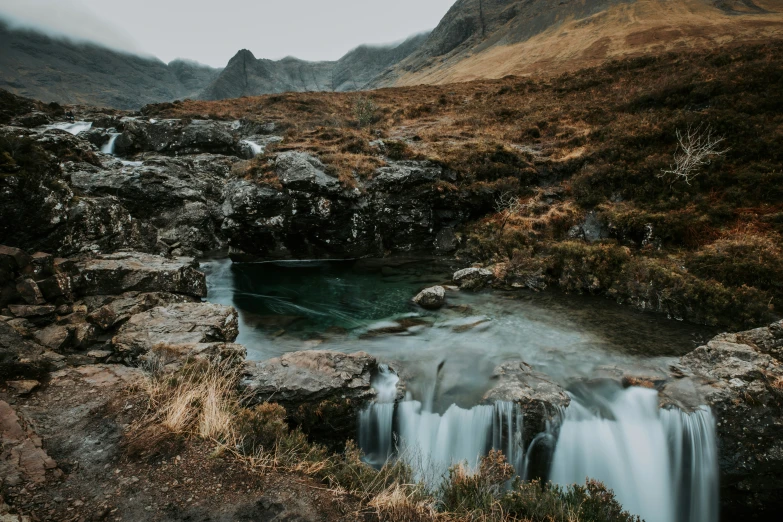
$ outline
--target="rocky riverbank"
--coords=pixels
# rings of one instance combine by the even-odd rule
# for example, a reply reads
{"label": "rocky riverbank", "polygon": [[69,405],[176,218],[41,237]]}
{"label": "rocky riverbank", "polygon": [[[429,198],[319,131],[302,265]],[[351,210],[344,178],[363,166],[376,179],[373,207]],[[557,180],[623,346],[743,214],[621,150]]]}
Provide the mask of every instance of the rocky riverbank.
{"label": "rocky riverbank", "polygon": [[[309,501],[322,502],[325,496],[314,492],[296,503],[279,489],[272,498],[265,489],[262,499],[254,488],[273,481],[273,489],[293,478],[282,476],[251,478],[239,464],[217,464],[209,484],[187,474],[203,456],[203,443],[180,442],[152,458],[135,459],[124,445],[145,408],[137,383],[151,370],[176,375],[184,366],[200,360],[243,366],[241,384],[246,406],[276,402],[288,410],[287,422],[317,440],[338,448],[355,436],[358,414],[376,397],[373,382],[381,362],[366,354],[306,351],[259,363],[244,363],[245,347],[233,343],[237,335],[237,314],[233,308],[202,302],[206,285],[195,261],[134,252],[59,258],[43,253],[30,254],[14,247],[0,247],[4,300],[0,322],[0,405],[3,409],[3,495],[12,512],[48,520],[138,518],[141,508],[129,504],[133,494],[145,499],[144,512],[158,520],[184,520],[195,512],[234,516],[240,512],[305,512],[303,520],[332,520],[314,515]],[[780,358],[783,347],[783,322],[751,331],[721,335],[681,359],[666,376],[610,375],[603,377],[624,386],[639,385],[659,389],[661,406],[688,409],[707,404],[717,416],[723,503],[725,513],[753,513],[763,519],[778,511],[776,492],[783,486],[780,443],[783,426],[783,370]],[[559,413],[570,401],[564,389],[520,361],[499,366],[493,388],[485,394],[485,402],[507,401],[518,405],[525,418],[524,446],[559,420]],[[214,487],[230,504],[192,503],[192,496]],[[97,486],[95,480],[108,481],[99,493],[86,493]],[[455,284],[467,281],[465,270],[455,274]],[[476,277],[489,276],[478,271],[468,288],[475,288]],[[221,489],[224,483],[232,484],[230,493]],[[170,467],[180,479],[166,476]],[[129,499],[115,498],[118,491]]]}

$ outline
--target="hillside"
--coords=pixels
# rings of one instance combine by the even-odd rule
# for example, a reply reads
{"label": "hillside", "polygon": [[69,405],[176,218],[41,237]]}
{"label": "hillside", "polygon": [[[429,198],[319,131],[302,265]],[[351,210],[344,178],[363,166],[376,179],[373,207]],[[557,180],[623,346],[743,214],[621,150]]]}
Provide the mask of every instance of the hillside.
{"label": "hillside", "polygon": [[652,54],[688,48],[710,48],[736,41],[761,42],[783,34],[783,0],[592,0],[588,2],[577,0],[458,0],[446,15],[424,45],[373,83],[374,87],[449,83],[484,78],[501,78],[507,75],[551,75],[598,65],[614,58]]}
{"label": "hillside", "polygon": [[399,45],[389,46],[361,46],[351,51],[337,61],[309,62],[290,57],[276,61],[265,59],[257,59],[249,50],[241,50],[231,59],[226,67],[221,73],[201,94],[200,99],[214,100],[283,92],[322,91],[352,91],[364,89],[375,80],[376,76],[414,52],[426,40],[427,34],[412,36]]}
{"label": "hillside", "polygon": [[137,109],[145,104],[195,96],[218,74],[219,70],[191,62],[177,60],[168,65],[154,58],[146,58],[93,45],[52,38],[34,31],[11,29],[0,20],[0,46],[4,50],[0,54],[0,87],[16,94],[49,102],[96,105],[125,109]]}
{"label": "hillside", "polygon": [[[347,188],[367,183],[378,169],[399,160],[430,160],[454,173],[454,181],[438,185],[443,202],[458,198],[462,212],[473,222],[458,231],[461,258],[505,264],[501,276],[508,284],[602,294],[637,307],[703,323],[737,326],[763,324],[783,297],[783,275],[779,261],[783,245],[781,97],[783,44],[778,40],[762,45],[733,45],[709,51],[690,51],[617,61],[549,79],[504,78],[442,86],[421,86],[379,90],[369,95],[377,107],[374,125],[359,129],[355,117],[356,95],[335,93],[297,93],[211,102],[199,102],[147,107],[143,112],[150,117],[196,118],[206,113],[215,119],[272,122],[286,139],[237,171],[260,183],[276,183],[268,168],[269,158],[284,151],[304,151],[317,155]],[[689,184],[665,175],[677,150],[677,133],[699,125],[712,127],[716,135],[725,137],[726,155],[712,162]],[[518,196],[523,205],[507,223],[496,211],[496,197],[505,191]]]}

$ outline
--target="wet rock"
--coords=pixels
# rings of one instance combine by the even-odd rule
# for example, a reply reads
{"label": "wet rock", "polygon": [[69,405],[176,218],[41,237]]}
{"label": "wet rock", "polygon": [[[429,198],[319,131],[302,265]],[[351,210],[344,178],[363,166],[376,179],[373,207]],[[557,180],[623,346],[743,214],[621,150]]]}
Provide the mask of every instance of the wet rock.
{"label": "wet rock", "polygon": [[149,352],[154,346],[161,348],[166,345],[182,345],[206,343],[229,343],[234,341],[238,334],[238,317],[234,308],[210,303],[181,303],[155,308],[132,316],[120,329],[111,342],[119,352],[132,357]]}
{"label": "wet rock", "polygon": [[440,230],[436,235],[434,243],[435,250],[439,253],[449,253],[455,251],[459,244],[459,240],[456,235],[454,229],[450,227],[447,227]]}
{"label": "wet rock", "polygon": [[73,339],[72,330],[65,326],[54,324],[40,330],[36,331],[34,335],[36,339],[40,344],[49,348],[55,351],[59,351],[68,346],[69,346]]}
{"label": "wet rock", "polygon": [[188,122],[181,120],[161,120],[157,121],[125,120],[123,133],[118,137],[115,143],[116,154],[125,155],[141,152],[152,151],[165,154],[191,154],[203,152],[221,154],[232,154],[235,150],[239,139],[231,133],[229,123],[207,120],[195,120]]}
{"label": "wet rock", "polygon": [[497,367],[493,375],[494,383],[492,387],[483,397],[483,403],[493,403],[499,401],[513,402],[519,405],[524,414],[525,440],[528,444],[537,434],[546,430],[547,424],[559,418],[560,411],[570,404],[570,398],[564,390],[544,375],[535,371],[527,364],[523,362],[508,362]]}
{"label": "wet rock", "polygon": [[30,278],[21,278],[17,282],[16,289],[21,298],[30,305],[41,305],[46,302],[41,291],[35,281]]}
{"label": "wet rock", "polygon": [[369,214],[366,219],[378,237],[377,241],[387,250],[401,252],[431,251],[435,246],[436,239],[442,229],[455,227],[468,217],[463,203],[455,192],[439,190],[439,183],[454,181],[454,175],[436,164],[426,161],[397,161],[376,170],[366,188],[368,194]]}
{"label": "wet rock", "polygon": [[32,128],[50,124],[51,120],[47,114],[35,111],[16,118],[14,124],[22,127]]}
{"label": "wet rock", "polygon": [[113,252],[122,249],[128,249],[146,252],[156,252],[157,230],[147,222],[134,218],[116,196],[108,195],[100,197],[82,197],[71,210],[66,224],[62,231],[58,249],[59,254],[68,256],[86,252],[91,253]]}
{"label": "wet rock", "polygon": [[662,404],[676,406],[687,410],[706,405],[711,408],[717,419],[721,484],[722,513],[728,517],[745,516],[769,517],[783,509],[783,501],[779,494],[783,486],[783,364],[772,355],[778,342],[783,321],[768,327],[734,334],[720,335],[682,358],[672,371],[673,379],[661,389]]}
{"label": "wet rock", "polygon": [[81,295],[102,295],[121,294],[128,291],[177,293],[197,297],[206,297],[206,282],[205,275],[197,270],[197,263],[191,258],[179,258],[169,259],[157,256],[135,252],[124,252],[102,255],[77,263],[77,268],[80,274],[76,287]]}
{"label": "wet rock", "polygon": [[306,153],[294,151],[288,151],[277,156],[275,163],[275,167],[281,182],[283,186],[289,189],[315,193],[322,193],[339,192],[341,189],[339,180],[325,173],[326,168],[318,158]]}
{"label": "wet rock", "polygon": [[31,274],[36,281],[40,279],[48,277],[54,273],[54,259],[52,255],[44,252],[37,252],[31,256],[31,261],[30,266],[32,271]]}
{"label": "wet rock", "polygon": [[243,384],[251,403],[276,402],[285,407],[290,421],[295,425],[300,426],[309,434],[318,439],[330,441],[341,441],[354,437],[360,409],[374,398],[375,393],[371,387],[371,378],[379,365],[375,358],[363,352],[353,354],[325,351],[304,351],[285,354],[281,357],[258,363],[247,363]]}
{"label": "wet rock", "polygon": [[488,284],[494,278],[494,274],[491,270],[480,268],[467,268],[455,272],[453,276],[453,280],[462,290],[473,291],[479,290]]}
{"label": "wet rock", "polygon": [[42,449],[41,439],[33,432],[8,403],[0,401],[0,462],[0,475],[3,479],[4,484],[10,486],[20,485],[24,482],[29,482],[40,485],[46,481],[47,471],[57,468],[56,462]]}
{"label": "wet rock", "polygon": [[17,395],[28,395],[40,386],[39,382],[35,380],[20,380],[16,381],[10,381],[6,383],[9,389],[13,390]]}
{"label": "wet rock", "polygon": [[441,308],[445,303],[445,289],[441,286],[435,286],[423,290],[413,298],[414,302],[423,308],[433,310]]}
{"label": "wet rock", "polygon": [[162,292],[143,293],[129,292],[117,298],[110,298],[108,303],[101,306],[89,313],[86,318],[88,322],[106,331],[119,326],[126,322],[132,316],[159,306],[164,306],[176,303],[192,302],[193,298],[177,294]]}
{"label": "wet rock", "polygon": [[8,308],[11,313],[14,317],[27,319],[32,323],[38,325],[48,324],[53,321],[55,317],[56,307],[52,305],[9,305]]}

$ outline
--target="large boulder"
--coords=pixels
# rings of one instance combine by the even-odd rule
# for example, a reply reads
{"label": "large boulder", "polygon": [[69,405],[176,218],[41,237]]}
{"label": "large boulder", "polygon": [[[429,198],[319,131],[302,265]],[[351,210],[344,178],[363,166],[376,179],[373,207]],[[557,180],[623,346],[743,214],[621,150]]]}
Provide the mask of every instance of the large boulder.
{"label": "large boulder", "polygon": [[156,228],[143,220],[135,219],[115,195],[109,195],[98,197],[81,197],[70,210],[67,221],[59,234],[56,250],[61,256],[69,256],[84,253],[109,253],[122,249],[128,249],[146,252],[156,252],[157,234]]}
{"label": "large boulder", "polygon": [[341,192],[341,186],[338,178],[325,174],[326,168],[322,162],[316,157],[306,153],[295,151],[290,151],[279,154],[275,161],[275,167],[281,183],[287,189],[322,194]]}
{"label": "large boulder", "polygon": [[423,308],[431,310],[435,310],[441,308],[445,302],[445,289],[441,286],[436,286],[427,288],[418,293],[413,299],[414,302]]}
{"label": "large boulder", "polygon": [[468,218],[468,211],[458,192],[444,189],[442,185],[456,180],[455,175],[437,164],[426,161],[396,161],[376,170],[371,181],[366,186],[370,210],[368,220],[374,227],[378,242],[382,245],[384,250],[404,252],[431,251],[435,249],[436,239],[441,230],[457,226]]}
{"label": "large boulder", "polygon": [[206,276],[197,270],[197,263],[191,258],[168,258],[135,252],[120,252],[120,253],[100,255],[94,258],[81,261],[76,264],[79,274],[76,286],[80,295],[105,295],[120,294],[131,291],[148,292],[169,292],[198,297],[206,297]]}
{"label": "large boulder", "polygon": [[250,403],[276,402],[285,407],[291,423],[302,428],[314,438],[329,441],[342,441],[355,436],[359,411],[376,396],[371,384],[371,378],[379,366],[375,358],[363,352],[351,354],[326,351],[302,351],[287,354],[267,361],[247,364],[243,383]]}
{"label": "large boulder", "polygon": [[121,326],[133,316],[159,306],[165,306],[176,303],[195,302],[195,298],[189,296],[164,292],[157,292],[145,293],[129,292],[116,297],[106,297],[107,302],[92,310],[86,316],[86,321],[105,331]]}
{"label": "large boulder", "polygon": [[35,343],[25,339],[6,321],[0,320],[0,382],[21,378],[28,378],[39,379],[54,368],[53,360],[47,356],[46,349]]}
{"label": "large boulder", "polygon": [[504,363],[497,367],[493,374],[493,387],[485,393],[482,402],[492,404],[499,401],[510,402],[517,404],[524,415],[524,436],[525,448],[536,435],[546,430],[549,423],[558,419],[562,410],[570,404],[571,399],[564,389],[544,375],[533,370],[528,364],[518,361]]}
{"label": "large boulder", "polygon": [[462,290],[473,291],[479,290],[488,284],[494,277],[494,273],[490,270],[482,268],[467,268],[458,271],[453,274],[453,280]]}
{"label": "large boulder", "polygon": [[231,123],[207,120],[150,120],[124,119],[123,124],[124,130],[115,143],[116,154],[125,155],[141,152],[154,152],[166,154],[191,154],[203,152],[221,154],[233,154],[237,148],[238,138],[232,131]]}
{"label": "large boulder", "polygon": [[440,186],[442,182],[453,180],[453,176],[434,163],[412,161],[392,163],[375,171],[371,181],[365,183],[357,177],[353,178],[354,187],[350,188],[329,173],[325,165],[316,157],[302,152],[290,151],[278,155],[274,162],[275,179],[263,181],[235,180],[226,185],[224,198],[222,231],[234,251],[243,258],[296,257],[300,258],[327,257],[338,258],[386,255],[391,252],[411,252],[432,251],[443,242],[445,251],[450,249],[448,235],[453,236],[453,228],[466,220],[468,215],[457,194]]}
{"label": "large boulder", "polygon": [[777,517],[783,506],[783,388],[783,364],[780,359],[780,348],[783,343],[783,321],[767,327],[740,333],[720,335],[682,358],[672,369],[675,378],[662,388],[661,395],[663,405],[674,405],[686,410],[703,405],[709,406],[717,419],[717,430],[721,476],[722,513],[728,518],[750,515],[765,519]]}
{"label": "large boulder", "polygon": [[122,326],[112,340],[115,349],[122,354],[132,358],[147,353],[155,347],[170,347],[176,352],[176,346],[206,343],[232,343],[238,335],[238,316],[236,310],[232,307],[208,303],[179,303],[159,307],[134,315]]}
{"label": "large boulder", "polygon": [[147,157],[142,165],[130,166],[118,164],[109,169],[84,168],[71,174],[72,185],[85,195],[117,198],[136,221],[142,220],[147,227],[158,230],[160,238],[172,245],[178,243],[181,251],[196,254],[222,247],[224,242],[219,231],[223,216],[220,210],[223,199],[223,188],[231,171],[232,166],[238,159],[233,157],[203,154],[193,156],[172,158],[163,156]]}

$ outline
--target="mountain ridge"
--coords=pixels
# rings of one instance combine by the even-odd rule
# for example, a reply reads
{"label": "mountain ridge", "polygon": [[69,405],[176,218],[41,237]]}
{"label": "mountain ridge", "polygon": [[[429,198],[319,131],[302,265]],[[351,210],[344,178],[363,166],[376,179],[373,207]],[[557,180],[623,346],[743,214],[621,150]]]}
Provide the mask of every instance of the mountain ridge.
{"label": "mountain ridge", "polygon": [[653,54],[685,48],[709,48],[734,41],[758,41],[783,36],[783,0],[592,0],[457,0],[423,46],[377,78],[371,88],[425,84],[440,84],[481,79],[496,79],[508,75],[552,75],[598,65],[608,60],[634,55]]}
{"label": "mountain ridge", "polygon": [[428,39],[429,33],[421,33],[410,37],[398,44],[386,46],[361,45],[348,52],[338,60],[311,62],[288,56],[280,60],[259,59],[250,51],[246,49],[240,50],[228,63],[224,70],[205,89],[199,98],[206,100],[214,100],[283,92],[322,91],[342,92],[364,90],[384,71],[409,55],[421,46]]}

